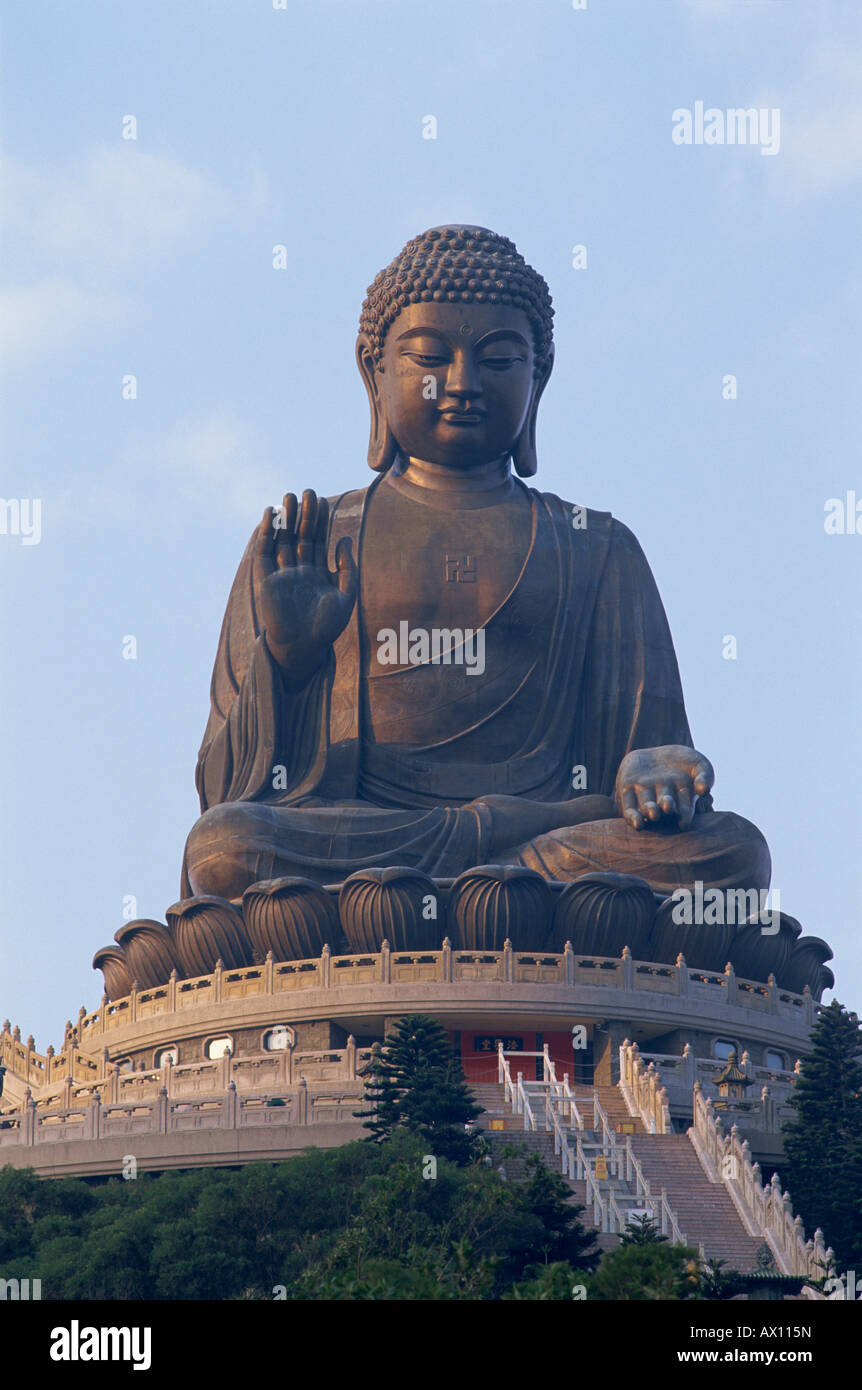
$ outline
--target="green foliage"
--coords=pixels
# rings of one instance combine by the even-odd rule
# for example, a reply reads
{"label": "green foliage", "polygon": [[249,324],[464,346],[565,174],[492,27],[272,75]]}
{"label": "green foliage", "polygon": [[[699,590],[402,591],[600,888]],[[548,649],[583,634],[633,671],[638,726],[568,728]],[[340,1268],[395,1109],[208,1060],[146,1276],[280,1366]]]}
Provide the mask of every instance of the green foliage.
{"label": "green foliage", "polygon": [[0,1278],[41,1278],[43,1299],[268,1299],[282,1286],[288,1299],[435,1300],[484,1300],[505,1297],[519,1284],[519,1297],[557,1297],[567,1275],[549,1275],[545,1269],[571,1261],[589,1269],[599,1256],[563,1181],[536,1161],[526,1184],[502,1183],[493,1168],[438,1158],[436,1178],[425,1178],[425,1138],[399,1126],[390,1139],[377,1144],[355,1142],[330,1151],[311,1149],[286,1162],[229,1170],[193,1170],[91,1186],[81,1180],[43,1181],[33,1173],[0,1168]]}
{"label": "green foliage", "polygon": [[856,1014],[845,1009],[837,1000],[819,1013],[812,1035],[812,1051],[802,1062],[801,1075],[794,1089],[795,1118],[784,1128],[784,1145],[788,1163],[786,1179],[796,1213],[801,1216],[809,1237],[818,1226],[824,1231],[827,1246],[833,1246],[838,1266],[859,1268],[862,1263],[862,1027]]}
{"label": "green foliage", "polygon": [[701,1297],[706,1300],[721,1301],[733,1298],[741,1289],[738,1270],[726,1268],[727,1262],[713,1257],[701,1270]]}
{"label": "green foliage", "polygon": [[399,1020],[385,1048],[374,1052],[364,1073],[366,1110],[357,1113],[370,1131],[369,1138],[378,1143],[390,1137],[396,1129],[402,1128],[421,1137],[429,1154],[461,1163],[468,1163],[472,1156],[472,1135],[465,1130],[481,1113],[467,1085],[459,1058],[454,1053],[440,1024],[428,1015],[411,1015]]}
{"label": "green foliage", "polygon": [[688,1247],[654,1241],[622,1244],[604,1256],[597,1272],[588,1282],[588,1299],[603,1301],[674,1301],[699,1299],[703,1296],[697,1251]]}
{"label": "green foliage", "polygon": [[[525,1282],[513,1284],[511,1291],[503,1294],[503,1298],[521,1301],[571,1301],[577,1297],[579,1301],[585,1297],[586,1283],[586,1272],[574,1270],[568,1262],[557,1262],[538,1268],[533,1278]],[[577,1296],[574,1291],[576,1287],[580,1290]]]}

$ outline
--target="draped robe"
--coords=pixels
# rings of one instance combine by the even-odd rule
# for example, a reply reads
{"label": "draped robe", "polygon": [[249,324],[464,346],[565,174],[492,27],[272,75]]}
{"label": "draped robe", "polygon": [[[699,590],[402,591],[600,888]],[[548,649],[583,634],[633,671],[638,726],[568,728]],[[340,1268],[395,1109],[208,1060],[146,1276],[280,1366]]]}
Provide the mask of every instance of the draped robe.
{"label": "draped robe", "polygon": [[[457,666],[446,667],[445,729],[435,729],[434,700],[440,702],[440,672],[400,670],[387,677],[383,706],[397,727],[398,711],[408,711],[415,742],[388,742],[368,726],[369,653],[363,635],[363,584],[351,616],[324,665],[300,692],[289,689],[263,638],[254,592],[254,535],[240,564],[226,609],[211,685],[211,710],[195,777],[203,814],[188,839],[181,892],[212,892],[234,897],[253,881],[293,873],[331,884],[368,865],[410,864],[443,879],[490,859],[492,813],[481,797],[493,793],[543,802],[563,802],[581,793],[612,796],[620,761],[632,749],[692,743],[670,631],[652,574],[635,536],[610,514],[581,509],[515,482],[529,500],[531,523],[528,550],[515,583],[483,621],[487,666],[480,680]],[[551,879],[570,879],[592,868],[638,873],[663,892],[698,878],[714,886],[768,886],[769,851],[756,828],[734,814],[712,812],[707,798],[689,831],[670,835],[649,828],[636,833],[619,817],[558,829],[510,847],[498,862],[526,864]],[[369,487],[330,499],[328,552],[331,569],[338,540],[348,535],[363,576],[363,543],[378,479]],[[513,656],[508,634],[533,632],[533,650]],[[573,791],[572,769],[583,767],[587,783]]]}

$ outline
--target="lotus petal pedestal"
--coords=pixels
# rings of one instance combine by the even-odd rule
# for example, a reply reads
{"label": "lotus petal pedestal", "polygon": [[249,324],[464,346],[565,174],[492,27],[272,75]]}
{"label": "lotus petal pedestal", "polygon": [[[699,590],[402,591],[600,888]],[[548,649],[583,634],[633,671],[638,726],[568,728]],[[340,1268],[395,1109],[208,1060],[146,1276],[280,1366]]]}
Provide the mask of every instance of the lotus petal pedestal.
{"label": "lotus petal pedestal", "polygon": [[252,950],[242,915],[228,900],[211,896],[199,896],[180,901],[167,910],[166,916],[176,952],[185,977],[203,976],[212,972],[219,958],[225,967],[233,969],[252,964]]}
{"label": "lotus petal pedestal", "polygon": [[263,961],[270,950],[277,960],[306,959],[319,956],[325,943],[336,950],[341,936],[340,924],[335,899],[316,883],[301,877],[283,877],[252,884],[243,895],[243,913],[250,942],[259,961]]}
{"label": "lotus petal pedestal", "polygon": [[474,950],[502,950],[507,938],[517,950],[541,950],[545,948],[549,931],[553,901],[551,891],[545,879],[533,870],[521,866],[487,865],[474,868],[461,875],[452,886],[449,903],[451,933],[458,948]]}
{"label": "lotus petal pedestal", "polygon": [[359,953],[379,950],[385,938],[394,951],[438,950],[445,935],[445,910],[441,894],[430,877],[413,868],[392,866],[384,868],[370,868],[352,875],[343,884],[338,898],[341,923],[350,951]]}

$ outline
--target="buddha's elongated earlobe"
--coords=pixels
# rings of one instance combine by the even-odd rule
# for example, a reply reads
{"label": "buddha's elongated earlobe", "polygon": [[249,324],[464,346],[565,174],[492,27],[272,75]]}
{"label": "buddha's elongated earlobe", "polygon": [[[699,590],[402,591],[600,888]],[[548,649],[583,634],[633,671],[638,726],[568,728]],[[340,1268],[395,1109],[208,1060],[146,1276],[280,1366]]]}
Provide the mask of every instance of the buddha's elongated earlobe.
{"label": "buddha's elongated earlobe", "polygon": [[371,346],[364,334],[360,334],[357,340],[356,357],[369,400],[370,416],[370,432],[368,450],[368,464],[374,471],[385,472],[394,462],[398,454],[398,444],[390,428],[381,394]]}
{"label": "buddha's elongated earlobe", "polygon": [[512,457],[515,469],[519,476],[524,477],[532,476],[536,473],[538,464],[536,446],[536,428],[538,409],[541,397],[550,376],[553,365],[553,347],[551,347],[547,361],[541,373],[536,377],[528,413],[521,432],[512,450]]}

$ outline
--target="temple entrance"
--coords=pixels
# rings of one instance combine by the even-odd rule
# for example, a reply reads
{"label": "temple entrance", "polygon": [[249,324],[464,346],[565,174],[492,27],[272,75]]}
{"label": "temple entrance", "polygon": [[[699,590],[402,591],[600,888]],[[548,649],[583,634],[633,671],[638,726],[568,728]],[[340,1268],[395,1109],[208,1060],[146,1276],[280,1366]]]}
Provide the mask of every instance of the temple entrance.
{"label": "temple entrance", "polygon": [[[501,1040],[506,1052],[541,1053],[546,1043],[558,1079],[567,1076],[571,1084],[592,1085],[593,1077],[592,1044],[574,1053],[571,1033],[561,1031],[539,1032],[522,1029],[499,1031],[487,1029],[448,1034],[451,1043],[460,1054],[465,1076],[469,1082],[483,1083],[496,1082],[498,1078],[497,1049]],[[525,1080],[544,1080],[544,1065],[542,1057],[526,1056],[511,1059],[512,1074],[522,1072]]]}

